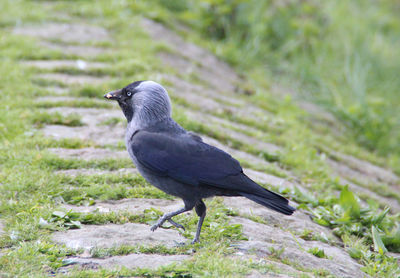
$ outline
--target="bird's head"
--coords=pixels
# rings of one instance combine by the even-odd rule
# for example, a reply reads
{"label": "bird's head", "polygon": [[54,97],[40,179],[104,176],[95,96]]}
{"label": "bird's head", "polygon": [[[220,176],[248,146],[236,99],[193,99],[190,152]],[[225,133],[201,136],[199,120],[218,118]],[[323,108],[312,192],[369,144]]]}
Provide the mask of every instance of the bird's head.
{"label": "bird's head", "polygon": [[104,97],[111,100],[116,100],[121,108],[128,121],[129,122],[133,120],[137,122],[136,124],[143,126],[152,122],[171,116],[171,103],[167,91],[159,84],[153,81],[136,81],[121,89],[109,92]]}

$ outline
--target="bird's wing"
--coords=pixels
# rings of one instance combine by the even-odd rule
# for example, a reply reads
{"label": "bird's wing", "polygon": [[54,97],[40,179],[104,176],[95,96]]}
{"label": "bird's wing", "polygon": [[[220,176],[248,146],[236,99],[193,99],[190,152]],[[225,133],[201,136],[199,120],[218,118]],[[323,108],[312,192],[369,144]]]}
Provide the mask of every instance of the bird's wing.
{"label": "bird's wing", "polygon": [[174,136],[163,133],[156,133],[144,131],[139,131],[132,139],[129,146],[138,161],[147,168],[151,170],[156,174],[162,176],[167,176],[178,181],[196,186],[202,184],[206,184],[228,189],[233,189],[229,185],[223,182],[227,177],[235,176],[243,172],[239,162],[223,151],[215,147],[209,145],[188,135],[178,135]]}

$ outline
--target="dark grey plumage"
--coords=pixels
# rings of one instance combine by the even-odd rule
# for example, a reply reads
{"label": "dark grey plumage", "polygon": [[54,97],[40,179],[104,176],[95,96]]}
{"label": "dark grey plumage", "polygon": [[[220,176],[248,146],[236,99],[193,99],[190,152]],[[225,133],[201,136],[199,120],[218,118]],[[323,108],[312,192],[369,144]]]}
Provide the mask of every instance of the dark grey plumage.
{"label": "dark grey plumage", "polygon": [[269,208],[290,216],[296,209],[288,205],[288,201],[281,196],[265,189],[257,184],[244,174],[239,162],[223,151],[207,144],[198,136],[186,131],[171,118],[171,106],[168,94],[162,86],[152,81],[137,81],[119,90],[108,93],[104,96],[109,99],[117,100],[128,121],[126,136],[126,143],[127,149],[134,163],[145,179],[158,188],[168,194],[182,198],[184,202],[184,207],[177,211],[165,214],[151,228],[152,232],[167,221],[179,228],[183,228],[183,226],[173,221],[172,217],[195,208],[197,215],[200,217],[196,234],[193,243],[199,241],[200,230],[206,214],[206,207],[202,199],[213,196],[243,196]]}

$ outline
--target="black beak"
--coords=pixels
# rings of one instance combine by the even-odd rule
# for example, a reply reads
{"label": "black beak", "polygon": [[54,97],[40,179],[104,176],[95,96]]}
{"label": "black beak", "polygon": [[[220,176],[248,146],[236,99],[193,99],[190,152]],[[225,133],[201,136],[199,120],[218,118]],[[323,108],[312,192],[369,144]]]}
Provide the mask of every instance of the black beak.
{"label": "black beak", "polygon": [[105,98],[112,100],[117,100],[121,99],[122,93],[122,89],[117,90],[113,91],[107,93],[107,94],[104,95],[104,99]]}

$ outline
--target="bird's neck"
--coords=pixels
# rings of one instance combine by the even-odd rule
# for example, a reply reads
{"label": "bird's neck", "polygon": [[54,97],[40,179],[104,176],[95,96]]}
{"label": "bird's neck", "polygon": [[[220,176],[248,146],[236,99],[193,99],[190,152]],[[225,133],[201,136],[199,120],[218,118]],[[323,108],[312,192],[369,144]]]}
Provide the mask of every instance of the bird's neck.
{"label": "bird's neck", "polygon": [[140,130],[144,130],[152,132],[165,132],[179,134],[186,133],[186,131],[170,117],[166,117],[166,118],[158,120],[159,121],[154,121],[145,125],[144,126],[142,122],[137,122],[133,120],[127,124],[127,126],[126,139],[128,143],[131,139],[131,138],[136,132]]}
{"label": "bird's neck", "polygon": [[151,119],[147,117],[145,121],[141,117],[134,115],[132,119],[128,124],[127,126],[128,130],[132,130],[133,132],[137,130],[146,129],[155,125],[160,122],[168,120],[170,117],[167,116],[163,117],[157,117],[151,118]]}

